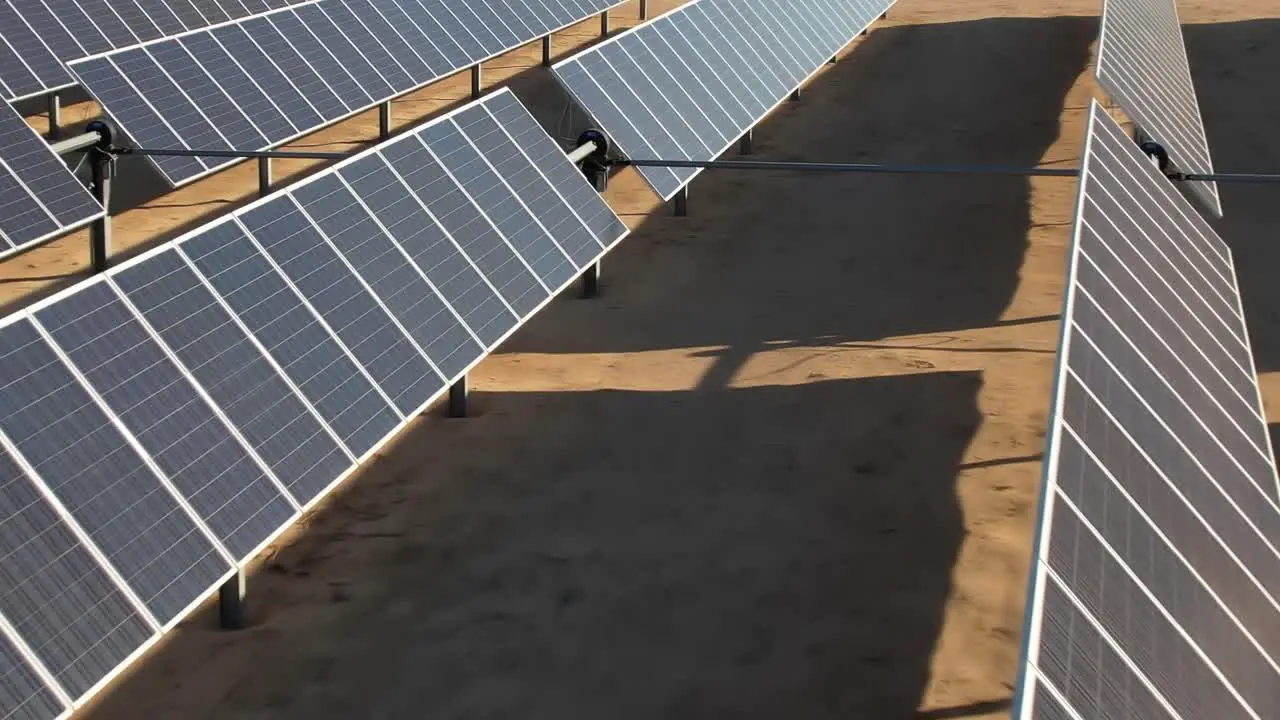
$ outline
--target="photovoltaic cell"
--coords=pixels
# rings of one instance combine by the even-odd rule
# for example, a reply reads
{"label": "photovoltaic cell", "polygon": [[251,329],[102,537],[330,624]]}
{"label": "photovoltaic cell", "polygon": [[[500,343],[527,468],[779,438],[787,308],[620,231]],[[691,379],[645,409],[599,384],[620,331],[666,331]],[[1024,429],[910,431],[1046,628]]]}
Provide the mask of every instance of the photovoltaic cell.
{"label": "photovoltaic cell", "polygon": [[[1210,174],[1214,171],[1205,131],[1192,79],[1175,2],[1171,0],[1104,0],[1096,73],[1099,83],[1143,132],[1161,144],[1169,154],[1172,169],[1191,174]],[[1220,217],[1223,212],[1216,183],[1195,181],[1185,183],[1210,212]]]}
{"label": "photovoltaic cell", "polygon": [[347,456],[220,304],[176,251],[169,250],[115,274],[113,279],[146,320],[300,504],[304,504],[332,482],[350,463]]}
{"label": "photovoltaic cell", "polygon": [[82,226],[103,215],[102,209],[61,160],[14,109],[4,102],[0,102],[0,257]]}
{"label": "photovoltaic cell", "polygon": [[[10,631],[20,655],[10,670],[0,643],[0,670],[14,679],[0,688],[0,717],[48,716],[61,709],[22,668],[29,661],[77,705],[231,571],[345,475],[516,328],[551,293],[528,269],[513,243],[556,280],[575,277],[625,234],[625,228],[509,92],[504,90],[352,158],[0,322],[0,615],[0,640]],[[469,188],[455,181],[437,162],[436,145],[457,166],[480,162]],[[484,214],[490,203],[506,210],[492,221]]]}
{"label": "photovoltaic cell", "polygon": [[63,716],[65,709],[60,699],[43,681],[21,655],[16,646],[4,635],[0,633],[0,707],[7,709],[6,718],[13,720],[43,720]]}
{"label": "photovoltaic cell", "polygon": [[139,0],[127,3],[102,0],[4,0],[0,5],[0,100],[12,101],[40,95],[75,85],[76,81],[63,64],[89,55],[130,47],[138,44],[283,7],[292,3],[216,2],[209,0]]}
{"label": "photovoltaic cell", "polygon": [[[253,123],[263,140],[237,149],[265,150],[452,74],[620,4],[620,0],[584,0],[569,5],[528,0],[494,3],[459,0],[353,0],[299,5],[251,16],[237,15],[237,22],[127,48],[100,43],[69,64],[72,73],[103,106],[125,136],[142,147],[205,148],[211,139],[196,111],[205,101],[201,97],[180,92],[188,87],[148,81],[145,88],[129,82],[131,78],[153,78],[168,69],[169,47],[186,46],[211,82],[219,86],[231,106],[242,111],[234,126]],[[184,162],[158,158],[155,164],[169,182],[178,186],[239,160],[186,158]],[[120,65],[119,56],[129,54],[133,63],[126,72]],[[553,7],[560,11],[556,20],[547,19]],[[237,135],[252,143],[252,134]]]}
{"label": "photovoltaic cell", "polygon": [[0,428],[162,624],[175,618],[231,568],[170,493],[28,321],[23,320],[0,329],[0,401]]}
{"label": "photovoltaic cell", "polygon": [[1029,604],[1027,642],[1016,716],[1037,718],[1080,717],[1271,717],[1280,707],[1277,684],[1280,674],[1280,550],[1280,501],[1272,449],[1262,409],[1229,248],[1096,103],[1092,107],[1076,217],[1055,400],[1050,426],[1039,535]]}
{"label": "photovoltaic cell", "polygon": [[204,233],[184,244],[184,249],[199,270],[355,457],[363,455],[398,425],[400,417],[329,332],[237,225],[229,223],[217,230]]}
{"label": "photovoltaic cell", "polygon": [[[645,159],[711,160],[718,156],[893,4],[888,0],[853,3],[813,0],[742,3],[731,0],[694,0],[657,19],[628,30],[553,66],[556,77],[628,158]],[[695,168],[637,168],[655,192],[669,200],[699,172]]]}
{"label": "photovoltaic cell", "polygon": [[[457,376],[484,351],[460,320],[444,303],[436,292],[336,173],[325,177],[296,190],[295,195],[305,211],[445,377]],[[379,156],[369,155],[345,168],[341,175],[359,177],[373,173],[392,174]]]}
{"label": "photovoltaic cell", "polygon": [[249,557],[273,532],[291,519],[295,509],[198,393],[193,385],[107,283],[98,283],[40,310],[35,317],[107,405],[125,425],[232,556],[238,560]]}
{"label": "photovoltaic cell", "polygon": [[403,414],[412,412],[443,386],[443,380],[435,373],[419,351],[366,289],[337,252],[289,196],[282,196],[245,212],[240,218],[246,228],[328,324]]}
{"label": "photovoltaic cell", "polygon": [[[0,502],[0,612],[35,656],[73,697],[85,693],[155,634],[150,624],[73,532],[66,521],[7,452],[0,453]],[[0,706],[8,715],[16,705],[17,695],[26,695],[27,708],[34,710],[45,704],[32,686],[20,693],[20,672],[9,682],[0,682]],[[16,691],[14,700],[2,697],[6,690]],[[0,659],[0,668],[7,662],[7,651]]]}

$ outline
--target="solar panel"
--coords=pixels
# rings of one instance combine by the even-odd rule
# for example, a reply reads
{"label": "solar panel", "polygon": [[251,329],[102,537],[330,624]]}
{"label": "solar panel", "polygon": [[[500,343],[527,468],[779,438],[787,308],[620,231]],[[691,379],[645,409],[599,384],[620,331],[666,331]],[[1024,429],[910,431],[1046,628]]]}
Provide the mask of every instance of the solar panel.
{"label": "solar panel", "polygon": [[[0,322],[0,677],[0,717],[51,717],[91,694],[239,566],[352,471],[577,275],[625,236],[627,229],[508,90],[501,90],[132,260]],[[2,643],[11,624],[16,658]]]}
{"label": "solar panel", "polygon": [[[1213,165],[1191,75],[1180,24],[1174,0],[1104,0],[1096,73],[1099,83],[1141,129],[1164,147],[1175,170],[1191,174],[1212,174]],[[1216,183],[1196,181],[1185,183],[1216,217],[1223,215]]]}
{"label": "solar panel", "polygon": [[8,103],[0,102],[0,258],[31,245],[71,231],[103,215],[103,210],[62,161]]}
{"label": "solar panel", "polygon": [[[627,157],[708,161],[720,155],[893,4],[887,0],[860,2],[812,0],[741,3],[730,0],[695,0],[552,66],[557,78]],[[698,174],[698,169],[644,168],[638,171],[661,197],[670,199]]]}
{"label": "solar panel", "polygon": [[64,65],[68,61],[242,18],[293,4],[276,0],[270,2],[230,0],[137,0],[133,2],[105,2],[101,0],[3,0],[0,4],[0,100],[16,101],[73,86],[76,81]]}
{"label": "solar panel", "polygon": [[1275,467],[1229,248],[1095,102],[1092,108],[1076,215],[1040,519],[1029,600],[1018,717],[1261,718],[1277,714],[1280,647],[1280,508]]}
{"label": "solar panel", "polygon": [[[620,4],[621,0],[509,0],[492,9],[489,4],[451,0],[347,0],[298,5],[238,22],[77,60],[68,67],[135,144],[151,148],[260,150],[276,146],[486,60]],[[234,163],[236,159],[163,157],[152,160],[167,181],[177,186]]]}

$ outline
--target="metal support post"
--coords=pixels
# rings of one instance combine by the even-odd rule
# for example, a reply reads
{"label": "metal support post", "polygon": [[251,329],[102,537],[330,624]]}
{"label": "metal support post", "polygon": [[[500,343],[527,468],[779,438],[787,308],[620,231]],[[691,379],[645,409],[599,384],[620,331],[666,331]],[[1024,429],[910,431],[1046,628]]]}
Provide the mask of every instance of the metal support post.
{"label": "metal support post", "polygon": [[472,99],[478,99],[481,95],[482,71],[481,64],[477,64],[471,67],[471,95]]}
{"label": "metal support post", "polygon": [[584,270],[582,274],[582,297],[588,299],[597,297],[599,293],[599,285],[601,269],[601,261],[598,260]]}
{"label": "metal support post", "polygon": [[838,60],[838,55],[833,55],[828,62],[828,64],[833,65],[837,64]]}
{"label": "metal support post", "polygon": [[244,609],[244,601],[246,593],[246,581],[244,571],[239,569],[219,588],[218,603],[220,627],[226,630],[236,630],[243,629],[246,625],[246,615]]}
{"label": "metal support post", "polygon": [[270,157],[258,157],[258,174],[259,196],[264,197],[271,193],[272,181],[272,170]]}
{"label": "metal support post", "polygon": [[379,141],[386,140],[390,137],[391,111],[391,101],[387,100],[379,105]]}
{"label": "metal support post", "polygon": [[887,11],[883,13],[882,13],[880,17],[881,20],[887,19],[888,16]]}
{"label": "metal support post", "polygon": [[740,154],[745,155],[752,155],[754,148],[753,137],[754,129],[750,127],[742,136],[740,139]]}
{"label": "metal support post", "polygon": [[447,416],[453,418],[464,418],[468,416],[469,395],[468,388],[468,376],[463,374],[455,383],[450,386],[449,390],[447,412]]}
{"label": "metal support post", "polygon": [[639,7],[639,18],[642,22],[647,19],[648,11],[648,5],[647,0],[640,0]]}
{"label": "metal support post", "polygon": [[600,14],[600,35],[602,38],[608,36],[610,31],[609,16],[607,9]]}
{"label": "metal support post", "polygon": [[549,67],[552,63],[552,37],[549,35],[542,37],[542,65],[545,67]]}
{"label": "metal support post", "polygon": [[108,267],[112,243],[112,230],[110,216],[110,205],[111,187],[114,163],[110,154],[99,148],[93,148],[88,151],[88,159],[91,170],[91,190],[94,197],[104,210],[103,216],[93,221],[90,226],[90,253],[93,273],[103,273]]}
{"label": "metal support post", "polygon": [[674,215],[677,217],[683,217],[687,216],[688,212],[687,204],[689,191],[687,185],[679,190],[674,199]]}
{"label": "metal support post", "polygon": [[55,92],[47,95],[48,127],[48,139],[51,141],[58,141],[61,137],[61,98],[59,93]]}
{"label": "metal support post", "polygon": [[799,101],[801,98],[801,91],[798,87],[789,95],[789,100],[793,102]]}
{"label": "metal support post", "polygon": [[607,191],[608,183],[608,168],[595,161],[588,159],[582,163],[582,171],[588,182],[598,193],[603,193]]}

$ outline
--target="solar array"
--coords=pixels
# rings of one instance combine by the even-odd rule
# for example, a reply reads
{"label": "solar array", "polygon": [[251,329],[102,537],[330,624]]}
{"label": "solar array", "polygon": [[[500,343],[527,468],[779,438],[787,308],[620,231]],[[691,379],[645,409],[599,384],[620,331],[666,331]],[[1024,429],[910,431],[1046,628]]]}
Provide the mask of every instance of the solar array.
{"label": "solar array", "polygon": [[[892,0],[766,0],[749,4],[729,0],[695,0],[648,23],[636,27],[553,66],[558,79],[627,157],[708,161],[719,156],[892,5]],[[668,200],[693,179],[700,170],[642,167],[639,172],[659,195]]]}
{"label": "solar array", "polygon": [[[71,70],[134,144],[151,148],[264,150],[269,149],[609,9],[622,0],[504,0],[490,3],[455,0],[325,0],[70,63]],[[162,157],[150,158],[168,182],[177,186],[239,161],[225,158]]]}
{"label": "solar array", "polygon": [[[1095,75],[1101,85],[1141,129],[1164,147],[1175,170],[1190,174],[1213,174],[1213,168],[1203,123],[1191,76],[1180,24],[1174,0],[1105,0]],[[1217,216],[1223,215],[1216,183],[1196,181],[1185,184]]]}
{"label": "solar array", "polygon": [[294,4],[283,0],[135,0],[111,3],[89,0],[0,0],[0,100],[16,100],[39,95],[74,85],[75,81],[63,63],[72,60],[269,11]]}
{"label": "solar array", "polygon": [[1075,224],[1029,611],[1019,718],[1267,718],[1280,713],[1280,508],[1276,473],[1230,249],[1095,102],[1091,111]]}
{"label": "solar array", "polygon": [[87,697],[259,550],[627,233],[626,228],[509,90],[502,90],[336,166],[0,322],[0,509],[0,716],[47,719]]}
{"label": "solar array", "polygon": [[0,258],[28,246],[79,227],[101,216],[103,209],[63,162],[8,103],[0,102]]}

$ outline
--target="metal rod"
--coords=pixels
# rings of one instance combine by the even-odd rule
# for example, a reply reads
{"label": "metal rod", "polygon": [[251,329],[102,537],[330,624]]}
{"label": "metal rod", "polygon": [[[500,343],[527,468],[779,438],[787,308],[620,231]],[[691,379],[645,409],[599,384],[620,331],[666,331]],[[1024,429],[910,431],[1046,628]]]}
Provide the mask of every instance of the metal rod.
{"label": "metal rod", "polygon": [[762,170],[894,174],[978,174],[1051,176],[1070,177],[1078,175],[1078,169],[963,165],[906,165],[765,161],[725,160],[713,160],[709,161],[632,159],[614,161],[615,164],[642,167],[662,167],[731,170]]}
{"label": "metal rod", "polygon": [[673,214],[677,217],[685,217],[688,213],[688,199],[689,193],[688,186],[684,185],[677,193],[674,198],[674,203]]}
{"label": "metal rod", "polygon": [[391,114],[391,101],[387,100],[379,105],[379,140],[387,140],[390,136]]}
{"label": "metal rod", "polygon": [[51,141],[56,141],[60,139],[62,126],[61,115],[61,97],[59,93],[55,92],[47,95],[48,125],[48,139]]}
{"label": "metal rod", "polygon": [[103,216],[93,221],[90,226],[90,252],[91,266],[94,273],[104,272],[108,266],[112,242],[112,229],[110,217],[110,201],[113,164],[113,158],[107,153],[99,149],[90,150],[89,162],[91,167],[91,193],[104,210]]}
{"label": "metal rod", "polygon": [[477,99],[481,96],[482,74],[482,69],[480,63],[471,67],[471,95],[472,99]]}
{"label": "metal rod", "polygon": [[1219,173],[1206,174],[1184,173],[1174,173],[1169,175],[1169,179],[1176,181],[1201,181],[1231,183],[1280,183],[1280,174]]}
{"label": "metal rod", "polygon": [[788,99],[793,102],[801,100],[801,91],[798,87],[797,89],[793,90]]}
{"label": "metal rod", "polygon": [[350,157],[350,153],[309,151],[258,150],[226,150],[204,149],[197,150],[181,149],[164,149],[119,147],[112,149],[112,153],[122,155],[197,157],[251,158],[296,159],[339,160]]}
{"label": "metal rod", "polygon": [[600,14],[600,37],[608,37],[610,30],[609,15],[607,9]]}
{"label": "metal rod", "polygon": [[464,374],[449,387],[447,406],[447,416],[453,418],[464,418],[468,416],[469,409],[468,394],[468,377]]}
{"label": "metal rod", "polygon": [[552,63],[552,39],[550,35],[542,37],[542,66],[549,67]]}
{"label": "metal rod", "polygon": [[64,155],[79,151],[98,145],[102,140],[102,136],[96,132],[88,132],[50,144],[50,149],[55,153],[59,155]]}
{"label": "metal rod", "polygon": [[739,151],[741,155],[751,155],[754,151],[754,145],[753,128],[749,128],[742,136],[740,139]]}
{"label": "metal rod", "polygon": [[259,197],[264,197],[270,194],[272,182],[272,175],[271,158],[267,157],[262,157],[258,159],[258,173]]}
{"label": "metal rod", "polygon": [[588,299],[597,297],[599,294],[599,286],[601,270],[601,261],[597,260],[596,262],[586,268],[582,274],[582,297]]}
{"label": "metal rod", "polygon": [[597,149],[596,143],[589,141],[579,146],[567,154],[567,158],[571,164],[578,164],[594,153]]}
{"label": "metal rod", "polygon": [[237,570],[219,589],[218,604],[220,627],[227,630],[236,630],[243,629],[246,625],[246,615],[244,609],[244,601],[246,593],[246,582],[244,570]]}
{"label": "metal rod", "polygon": [[639,19],[642,21],[646,20],[648,15],[648,5],[647,0],[640,0],[639,5]]}

